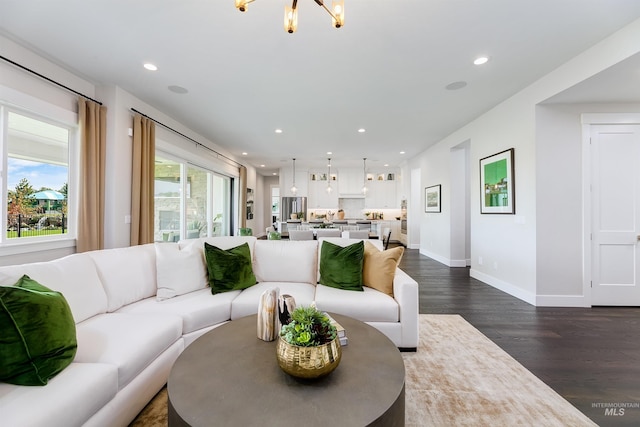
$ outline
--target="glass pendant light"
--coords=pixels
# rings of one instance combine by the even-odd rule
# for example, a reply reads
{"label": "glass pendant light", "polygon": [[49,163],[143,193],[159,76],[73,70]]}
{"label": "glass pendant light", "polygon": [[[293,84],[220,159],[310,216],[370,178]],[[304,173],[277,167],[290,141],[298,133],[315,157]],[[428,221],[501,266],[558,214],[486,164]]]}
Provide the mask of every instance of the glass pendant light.
{"label": "glass pendant light", "polygon": [[366,172],[366,158],[363,158],[363,181],[362,194],[366,196],[367,191],[368,191],[366,184],[366,177],[367,179]]}
{"label": "glass pendant light", "polygon": [[293,159],[293,184],[290,190],[293,195],[294,193],[294,196],[297,192],[297,188],[295,184],[295,163],[296,159],[294,157]]}
{"label": "glass pendant light", "polygon": [[327,193],[331,193],[332,192],[331,181],[331,158],[328,158],[328,176],[327,174],[328,183],[327,190],[326,188]]}

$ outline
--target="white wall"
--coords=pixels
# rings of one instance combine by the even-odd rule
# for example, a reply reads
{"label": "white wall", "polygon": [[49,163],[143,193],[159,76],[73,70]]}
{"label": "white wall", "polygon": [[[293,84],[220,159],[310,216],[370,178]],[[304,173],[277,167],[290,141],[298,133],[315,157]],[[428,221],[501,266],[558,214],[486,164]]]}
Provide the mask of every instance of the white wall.
{"label": "white wall", "polygon": [[[559,280],[546,281],[561,268],[557,259],[551,264],[545,251],[553,239],[563,239],[560,247],[575,249],[574,235],[577,229],[572,225],[560,234],[553,234],[563,227],[553,222],[553,217],[545,208],[566,205],[567,198],[563,190],[544,194],[541,201],[536,199],[542,194],[539,185],[548,185],[551,179],[545,176],[547,162],[557,150],[561,157],[549,160],[556,168],[562,159],[569,159],[567,172],[573,174],[567,181],[572,192],[581,178],[579,152],[574,152],[576,145],[575,134],[570,135],[569,147],[554,147],[557,137],[550,138],[555,121],[565,122],[564,118],[551,118],[547,116],[552,111],[535,109],[541,102],[640,51],[640,20],[637,20],[554,71],[423,152],[411,165],[421,167],[421,187],[437,184],[443,184],[442,210],[445,215],[423,214],[420,221],[420,251],[445,262],[451,259],[450,237],[451,233],[449,191],[451,187],[450,164],[450,149],[464,141],[470,140],[470,185],[471,275],[534,305],[538,294],[571,295],[581,291],[576,285],[575,277],[581,275],[580,264],[573,255],[569,255],[568,263],[564,267],[572,271],[563,273]],[[515,167],[516,215],[480,215],[479,159],[510,148],[515,148]],[[581,221],[575,208],[571,207],[563,220]],[[545,115],[542,122],[537,122],[536,113]],[[579,127],[580,123],[574,114],[574,125]],[[538,231],[538,213],[542,217]],[[541,239],[540,251],[537,243]],[[564,133],[572,133],[565,128]]]}
{"label": "white wall", "polygon": [[[98,87],[5,38],[0,37],[0,51],[1,55],[84,94],[100,101],[107,107],[107,133],[105,243],[106,248],[129,246],[130,224],[125,224],[124,217],[130,214],[131,184],[131,148],[132,138],[128,136],[128,131],[132,126],[132,113],[129,109],[134,108],[233,159],[233,156],[221,147],[194,132],[152,106],[143,102],[127,92],[117,87],[107,86]],[[40,113],[43,104],[48,109],[59,109],[77,113],[77,96],[0,60],[0,93],[17,93],[24,97],[32,96],[42,103],[37,107]],[[8,254],[6,249],[2,247],[3,263],[7,260],[11,263],[29,262],[53,259],[74,252],[74,246],[54,245],[45,245],[37,250],[30,250],[28,254],[19,248],[12,248]],[[209,153],[169,131],[165,131],[164,135],[171,145],[179,151],[195,154],[214,169],[223,170],[229,175],[233,175],[234,169],[217,159]],[[257,176],[254,168],[247,165],[248,188],[262,189],[262,177]],[[263,213],[257,210],[258,219],[253,219],[248,226],[263,229]],[[263,195],[255,193],[256,204],[261,207]],[[244,214],[244,206],[239,211]],[[163,134],[158,126],[158,133]],[[7,100],[5,94],[2,99]]]}
{"label": "white wall", "polygon": [[640,112],[640,103],[636,104],[606,104],[538,105],[536,112],[536,119],[537,195],[537,305],[572,306],[588,306],[589,302],[584,287],[583,262],[583,248],[586,243],[583,238],[583,191],[584,185],[583,176],[589,171],[583,171],[583,153],[581,113],[613,113]]}
{"label": "white wall", "polygon": [[[429,150],[429,155],[420,158],[421,175],[419,212],[420,224],[420,252],[449,266],[449,260],[451,248],[451,225],[450,216],[451,208],[450,201],[451,193],[450,172],[451,168],[450,147],[445,144],[438,144]],[[425,213],[425,187],[441,184],[441,213]],[[440,161],[432,161],[437,158]]]}
{"label": "white wall", "polygon": [[451,176],[450,199],[451,238],[449,263],[446,264],[453,267],[464,267],[470,264],[470,208],[469,204],[470,192],[470,164],[469,160],[470,152],[470,140],[451,148],[450,156],[451,160],[450,178]]}
{"label": "white wall", "polygon": [[[235,158],[224,149],[191,130],[154,107],[142,101],[120,88],[113,86],[97,88],[97,93],[107,109],[107,160],[105,214],[105,248],[112,248],[129,246],[130,238],[130,224],[126,224],[124,219],[126,215],[130,215],[131,205],[131,190],[132,137],[129,136],[129,130],[132,126],[133,108],[217,151],[232,159]],[[213,169],[234,177],[238,176],[237,167],[218,159],[214,153],[201,147],[169,130],[157,125],[156,130],[157,147],[185,158],[201,166]],[[247,188],[258,189],[255,169],[247,164]],[[259,220],[247,221],[247,227],[257,227]],[[245,208],[243,205],[238,211],[238,215],[245,215]],[[258,194],[254,193],[254,199],[257,203]]]}

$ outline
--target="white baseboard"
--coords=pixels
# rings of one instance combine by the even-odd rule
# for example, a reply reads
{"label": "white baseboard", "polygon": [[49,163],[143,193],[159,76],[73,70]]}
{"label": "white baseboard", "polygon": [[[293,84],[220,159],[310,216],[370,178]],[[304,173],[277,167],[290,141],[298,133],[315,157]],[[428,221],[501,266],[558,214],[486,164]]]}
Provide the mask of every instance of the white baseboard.
{"label": "white baseboard", "polygon": [[465,267],[470,266],[470,260],[462,259],[464,260],[453,260],[431,252],[422,250],[419,252],[423,255],[433,259],[449,267]]}
{"label": "white baseboard", "polygon": [[536,306],[547,307],[591,307],[586,297],[582,295],[536,295]]}
{"label": "white baseboard", "polygon": [[452,267],[466,267],[469,265],[471,265],[467,262],[471,260],[461,259],[463,260],[450,260],[450,262],[449,266]]}
{"label": "white baseboard", "polygon": [[429,252],[430,251],[425,251],[421,249],[419,253],[441,263],[449,267],[453,267],[450,264],[450,260],[437,254]]}
{"label": "white baseboard", "polygon": [[470,269],[470,276],[506,293],[532,305],[536,306],[536,295],[530,292],[524,290],[514,285],[473,269]]}

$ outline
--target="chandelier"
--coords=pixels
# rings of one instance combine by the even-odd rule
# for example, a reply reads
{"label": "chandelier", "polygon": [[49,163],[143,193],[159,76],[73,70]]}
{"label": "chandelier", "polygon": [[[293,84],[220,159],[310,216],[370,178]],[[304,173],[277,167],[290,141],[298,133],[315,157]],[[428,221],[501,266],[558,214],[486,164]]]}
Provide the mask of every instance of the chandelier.
{"label": "chandelier", "polygon": [[[344,0],[332,0],[332,5],[330,10],[324,3],[324,0],[314,0],[319,6],[323,7],[328,14],[332,16],[332,25],[336,28],[341,28],[344,24]],[[297,29],[297,6],[298,0],[293,0],[292,7],[287,6],[285,7],[284,26],[285,31],[289,33],[294,33]],[[235,0],[235,6],[239,11],[244,12],[247,10],[247,5],[256,0]]]}

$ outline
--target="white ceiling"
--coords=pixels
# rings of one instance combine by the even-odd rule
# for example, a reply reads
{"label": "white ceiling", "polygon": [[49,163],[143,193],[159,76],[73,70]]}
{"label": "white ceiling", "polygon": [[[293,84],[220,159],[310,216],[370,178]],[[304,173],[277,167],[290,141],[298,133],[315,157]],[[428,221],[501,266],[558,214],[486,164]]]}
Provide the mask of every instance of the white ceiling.
{"label": "white ceiling", "polygon": [[[345,0],[345,27],[334,30],[329,16],[311,0],[299,0],[299,28],[294,35],[283,31],[284,1],[255,0],[244,14],[234,9],[234,0],[62,0],[50,1],[0,0],[0,32],[97,84],[117,85],[226,149],[236,157],[255,166],[265,175],[290,164],[295,156],[299,167],[324,166],[330,150],[333,167],[361,167],[364,156],[371,166],[386,164],[397,166],[623,26],[640,17],[640,0]],[[559,96],[554,102],[598,101],[604,82],[596,78]],[[608,76],[606,83],[622,87],[619,96],[640,100],[640,92],[629,94],[629,82],[621,86],[619,78]],[[480,67],[471,63],[479,55],[488,55],[491,61]],[[444,88],[457,81],[468,82],[465,88],[453,91]],[[177,94],[167,89],[174,84],[188,89],[188,94]],[[146,61],[158,65],[158,71],[148,72],[141,66]],[[630,66],[637,67],[640,59],[630,60]],[[617,97],[608,86],[609,99]]]}

